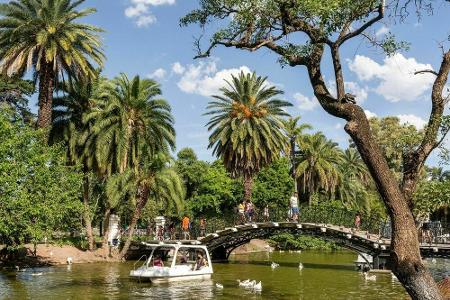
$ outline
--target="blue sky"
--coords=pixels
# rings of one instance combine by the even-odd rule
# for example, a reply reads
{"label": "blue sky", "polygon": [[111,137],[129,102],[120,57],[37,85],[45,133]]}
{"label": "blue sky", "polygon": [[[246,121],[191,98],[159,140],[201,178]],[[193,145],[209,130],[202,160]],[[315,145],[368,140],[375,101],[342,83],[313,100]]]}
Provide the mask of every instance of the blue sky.
{"label": "blue sky", "polygon": [[[229,74],[241,70],[250,70],[269,77],[269,81],[285,91],[284,98],[295,105],[290,111],[293,116],[301,115],[303,120],[345,147],[348,143],[348,138],[343,128],[344,122],[327,114],[316,104],[304,67],[281,68],[277,61],[277,56],[265,50],[252,53],[240,50],[216,48],[211,59],[193,60],[194,54],[193,37],[201,33],[198,27],[179,27],[179,19],[198,5],[197,0],[86,0],[86,5],[97,8],[98,12],[84,20],[107,30],[103,35],[107,59],[104,70],[106,76],[113,77],[122,72],[132,75],[149,76],[161,82],[164,97],[171,103],[176,121],[177,139],[177,150],[187,146],[193,148],[201,159],[212,160],[211,151],[207,149],[208,133],[204,126],[208,120],[203,114],[211,95]],[[374,26],[372,32],[381,36],[391,30],[398,38],[411,42],[411,50],[387,59],[379,50],[370,47],[360,38],[345,45],[342,53],[347,91],[355,94],[369,114],[380,116],[397,115],[404,121],[422,127],[430,110],[430,89],[433,79],[432,75],[411,75],[416,70],[427,68],[438,69],[441,55],[438,42],[445,41],[450,34],[450,4],[444,4],[436,9],[433,17],[424,17],[419,23],[414,17],[401,24],[395,24],[387,20]],[[323,64],[326,80],[332,80],[331,62],[327,56]],[[436,158],[432,158],[429,163],[436,164]]]}

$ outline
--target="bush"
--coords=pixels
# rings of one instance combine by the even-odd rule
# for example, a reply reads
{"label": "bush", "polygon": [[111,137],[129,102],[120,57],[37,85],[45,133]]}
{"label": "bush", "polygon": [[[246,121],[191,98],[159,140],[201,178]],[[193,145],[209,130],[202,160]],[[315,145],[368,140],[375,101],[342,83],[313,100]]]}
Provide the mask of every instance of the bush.
{"label": "bush", "polygon": [[300,235],[296,236],[292,234],[288,233],[282,233],[274,236],[268,241],[271,246],[281,250],[326,250],[328,251],[341,249],[341,247],[336,244],[332,242],[326,241],[316,237],[310,236]]}

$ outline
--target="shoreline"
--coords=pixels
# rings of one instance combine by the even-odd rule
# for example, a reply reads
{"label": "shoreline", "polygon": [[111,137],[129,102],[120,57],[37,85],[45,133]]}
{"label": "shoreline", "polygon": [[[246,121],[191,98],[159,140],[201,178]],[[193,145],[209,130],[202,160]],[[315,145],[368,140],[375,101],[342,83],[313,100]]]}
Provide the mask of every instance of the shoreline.
{"label": "shoreline", "polygon": [[[16,260],[0,260],[0,269],[7,269],[14,268],[17,266],[21,268],[32,267],[41,267],[50,266],[67,265],[69,257],[72,264],[106,263],[116,263],[122,261],[113,255],[110,255],[107,249],[100,248],[93,251],[83,250],[71,245],[39,244],[36,248],[36,256],[33,255],[33,245],[25,245],[25,247],[19,251],[22,254]],[[274,249],[264,240],[251,240],[250,242],[233,250],[232,255],[240,255],[261,252],[267,252]]]}

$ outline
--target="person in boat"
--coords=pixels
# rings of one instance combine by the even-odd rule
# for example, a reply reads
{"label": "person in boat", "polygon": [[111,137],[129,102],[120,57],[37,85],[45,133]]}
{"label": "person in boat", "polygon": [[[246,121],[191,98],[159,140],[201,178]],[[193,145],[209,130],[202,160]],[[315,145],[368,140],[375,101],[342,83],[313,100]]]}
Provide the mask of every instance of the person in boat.
{"label": "person in boat", "polygon": [[207,262],[202,253],[198,252],[200,253],[197,253],[197,259],[193,269],[195,271],[199,270],[203,267],[206,267],[208,265]]}
{"label": "person in boat", "polygon": [[162,260],[160,255],[156,255],[153,261],[153,266],[156,267],[164,267],[164,265],[163,260]]}

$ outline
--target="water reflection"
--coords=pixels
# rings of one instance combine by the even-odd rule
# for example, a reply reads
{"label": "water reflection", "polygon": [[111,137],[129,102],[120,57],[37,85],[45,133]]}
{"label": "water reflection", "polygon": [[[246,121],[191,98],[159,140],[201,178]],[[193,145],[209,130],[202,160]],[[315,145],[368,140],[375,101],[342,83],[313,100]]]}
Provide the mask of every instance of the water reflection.
{"label": "water reflection", "polygon": [[[346,251],[330,253],[305,251],[301,253],[287,253],[257,254],[234,256],[230,263],[222,264],[214,264],[214,274],[211,281],[183,281],[164,284],[140,283],[130,279],[128,274],[134,263],[92,264],[30,269],[25,272],[0,272],[0,299],[159,299],[198,299],[202,300],[213,299],[312,299],[316,300],[349,299],[403,299],[406,295],[402,286],[388,274],[378,275],[376,281],[366,281],[362,275],[354,270],[353,262],[357,255]],[[434,264],[430,259],[426,262],[436,276],[442,278],[450,269],[450,261],[439,259]],[[260,294],[250,290],[246,290],[238,286],[237,279],[243,280],[248,279],[262,281],[263,289]],[[273,270],[269,267],[272,261],[279,263],[279,267]],[[225,288],[217,289],[216,283],[222,284]],[[299,270],[298,265],[301,261],[304,268]],[[42,276],[32,276],[41,272]]]}

